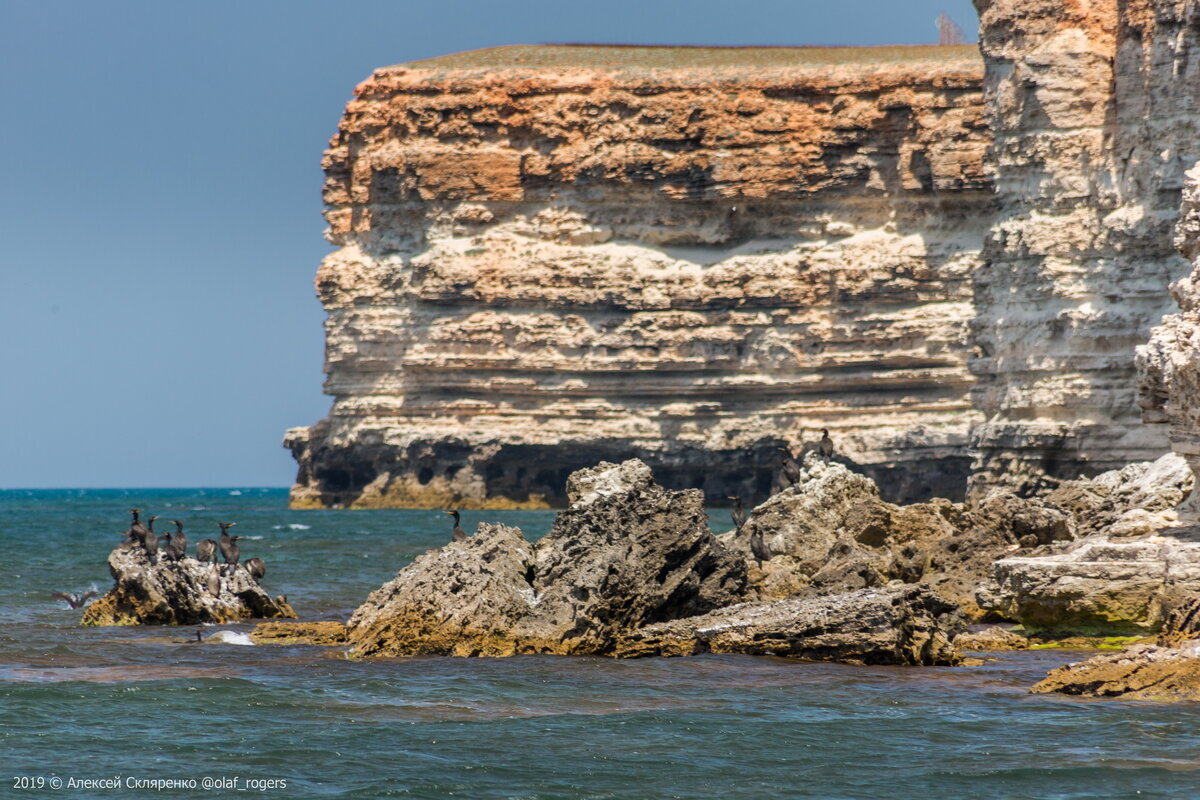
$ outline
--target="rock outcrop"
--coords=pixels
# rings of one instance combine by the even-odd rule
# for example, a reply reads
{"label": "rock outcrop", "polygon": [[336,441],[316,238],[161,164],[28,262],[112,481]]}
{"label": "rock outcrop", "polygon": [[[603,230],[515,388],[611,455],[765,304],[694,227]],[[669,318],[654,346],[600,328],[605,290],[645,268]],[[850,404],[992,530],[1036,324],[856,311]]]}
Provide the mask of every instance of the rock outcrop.
{"label": "rock outcrop", "polygon": [[[1140,372],[1139,400],[1145,423],[1166,424],[1172,449],[1185,460],[1193,473],[1200,469],[1200,333],[1200,163],[1189,171],[1175,241],[1180,253],[1192,263],[1192,273],[1171,286],[1171,292],[1179,308],[1179,313],[1168,316],[1153,331],[1149,342],[1138,350],[1138,364]],[[1200,492],[1193,492],[1178,509],[1182,525],[1200,526]]]}
{"label": "rock outcrop", "polygon": [[970,423],[967,324],[973,316],[971,283],[993,203],[983,155],[989,140],[981,99],[982,66],[974,47],[850,48],[725,48],[517,47],[486,50],[380,69],[358,87],[325,156],[328,239],[338,247],[317,272],[316,288],[327,313],[326,390],[335,400],[326,420],[286,434],[299,466],[294,506],[539,507],[563,504],[568,473],[605,459],[642,458],[668,488],[701,487],[711,503],[733,494],[764,498],[771,487],[781,443],[796,449],[829,427],[840,449],[897,501],[963,494]]}
{"label": "rock outcrop", "polygon": [[152,562],[141,547],[129,549],[115,549],[109,554],[108,565],[115,582],[112,589],[86,608],[81,624],[95,626],[148,624],[159,625],[221,624],[255,618],[296,618],[295,612],[283,598],[272,599],[251,576],[243,565],[223,565],[218,568],[217,593],[210,591],[211,565],[190,557],[174,561],[161,557]]}
{"label": "rock outcrop", "polygon": [[622,639],[615,654],[622,657],[695,655],[701,653],[729,653],[784,656],[814,660],[864,664],[951,665],[959,660],[951,641],[962,625],[957,610],[925,587],[903,586],[864,590],[831,596],[805,599],[795,598],[738,604],[695,617],[650,625],[636,630]]}
{"label": "rock outcrop", "polygon": [[473,536],[423,555],[369,597],[349,621],[349,639],[358,657],[417,655],[503,656],[521,653],[610,654],[619,637],[645,624],[701,614],[739,601],[746,595],[745,561],[722,546],[708,529],[700,491],[670,492],[657,485],[645,464],[633,459],[620,465],[604,464],[571,475],[567,491],[572,505],[558,516],[551,531],[535,545],[527,542],[518,529],[500,525],[481,525]]}
{"label": "rock outcrop", "polygon": [[1053,505],[1001,494],[974,509],[942,499],[903,507],[882,501],[873,481],[838,464],[824,462],[814,453],[804,459],[800,481],[757,506],[739,534],[725,534],[726,543],[750,557],[749,539],[758,533],[772,557],[750,573],[759,594],[765,597],[813,597],[887,585],[891,582],[926,583],[973,619],[985,616],[974,600],[978,585],[991,577],[995,560],[1024,547],[1034,547],[1074,537],[1074,524],[1069,514]]}
{"label": "rock outcrop", "polygon": [[1181,458],[1170,454],[1153,463],[1132,465],[1091,479],[1068,482],[1045,497],[1071,512],[1076,531],[1087,534],[1076,541],[1054,544],[1032,554],[1000,559],[994,566],[995,582],[982,585],[978,597],[979,605],[1032,629],[1095,635],[1156,631],[1168,612],[1200,589],[1200,534],[1172,526],[1176,519],[1174,507],[1191,489],[1192,476]]}
{"label": "rock outcrop", "polygon": [[1168,309],[1167,285],[1187,269],[1171,247],[1171,227],[1176,219],[1183,173],[1200,155],[1200,16],[1194,3],[1156,0],[1134,2],[1055,0],[975,0],[981,19],[981,48],[986,60],[985,94],[995,144],[992,151],[999,215],[984,244],[986,267],[975,272],[974,407],[986,417],[972,437],[978,453],[971,484],[981,494],[998,485],[1032,492],[1049,484],[1044,478],[1073,478],[1156,458],[1168,449],[1162,431],[1138,424],[1134,395],[1134,349]]}

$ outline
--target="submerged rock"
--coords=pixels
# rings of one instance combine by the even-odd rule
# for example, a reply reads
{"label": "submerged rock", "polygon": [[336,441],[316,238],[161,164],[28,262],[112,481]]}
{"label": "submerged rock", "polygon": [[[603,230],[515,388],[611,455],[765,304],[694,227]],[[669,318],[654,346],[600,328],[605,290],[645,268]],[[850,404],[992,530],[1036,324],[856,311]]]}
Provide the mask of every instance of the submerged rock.
{"label": "submerged rock", "polygon": [[160,557],[152,563],[144,549],[137,547],[126,550],[115,548],[108,557],[109,568],[115,582],[113,588],[86,608],[81,624],[92,626],[151,624],[164,625],[219,624],[253,618],[296,618],[293,610],[283,599],[272,599],[241,565],[221,565],[215,593],[210,590],[211,565],[187,556],[177,561]]}
{"label": "submerged rock", "polygon": [[250,633],[251,640],[257,644],[270,644],[283,645],[306,644],[325,646],[345,645],[347,641],[347,630],[344,623],[336,621],[318,621],[316,622],[266,622],[258,624]]}
{"label": "submerged rock", "polygon": [[731,653],[787,656],[805,659],[867,664],[946,665],[958,663],[952,639],[961,628],[961,617],[955,608],[924,586],[901,586],[865,590],[825,597],[779,599],[738,604],[695,617],[646,626],[624,636],[615,653],[619,656],[683,656],[701,653]]}
{"label": "submerged rock", "polygon": [[619,465],[606,463],[572,474],[566,490],[572,506],[558,515],[550,533],[533,546],[516,529],[500,525],[481,525],[474,536],[423,555],[369,597],[348,622],[354,655],[366,657],[430,654],[473,656],[502,656],[520,653],[609,654],[620,636],[642,625],[703,613],[745,598],[746,562],[720,544],[708,529],[701,491],[666,491],[655,483],[648,467],[635,459]]}

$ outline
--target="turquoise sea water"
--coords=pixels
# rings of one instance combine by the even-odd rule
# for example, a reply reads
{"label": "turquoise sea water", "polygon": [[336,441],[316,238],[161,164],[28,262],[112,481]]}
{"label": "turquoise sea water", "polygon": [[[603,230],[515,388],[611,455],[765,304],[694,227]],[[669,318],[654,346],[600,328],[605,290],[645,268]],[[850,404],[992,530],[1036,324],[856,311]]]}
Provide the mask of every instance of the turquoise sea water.
{"label": "turquoise sea water", "polygon": [[[1028,695],[1026,689],[1049,669],[1084,654],[1056,651],[1006,654],[982,667],[947,669],[868,668],[732,656],[620,661],[599,658],[415,659],[360,663],[341,659],[329,648],[183,644],[194,628],[85,629],[50,591],[109,587],[105,559],[134,504],[166,519],[183,519],[192,541],[214,534],[216,520],[237,520],[243,557],[262,556],[269,566],[264,585],[272,594],[286,594],[304,619],[343,619],[367,594],[421,552],[446,542],[451,520],[437,511],[290,511],[283,490],[0,491],[0,756],[2,797],[101,797],[720,798],[1200,798],[1200,707]],[[464,512],[463,528],[488,519],[519,525],[531,539],[548,531],[553,512]],[[142,780],[196,781],[196,788],[128,788]],[[67,788],[69,780],[116,778],[121,788]],[[251,780],[286,782],[286,788],[246,788]],[[237,783],[236,788],[203,789],[205,779]]]}

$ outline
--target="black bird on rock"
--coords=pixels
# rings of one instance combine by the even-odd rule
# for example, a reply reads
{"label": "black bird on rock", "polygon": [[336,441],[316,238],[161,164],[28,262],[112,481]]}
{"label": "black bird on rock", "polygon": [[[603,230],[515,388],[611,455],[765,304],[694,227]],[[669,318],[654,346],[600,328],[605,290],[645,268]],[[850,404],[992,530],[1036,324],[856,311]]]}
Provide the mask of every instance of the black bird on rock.
{"label": "black bird on rock", "polygon": [[98,596],[98,592],[93,590],[80,593],[70,593],[56,592],[52,595],[54,598],[63,600],[68,603],[71,609],[77,609],[85,605],[92,599]]}
{"label": "black bird on rock", "polygon": [[817,445],[817,452],[822,459],[827,462],[831,460],[835,452],[832,440],[827,429],[822,429],[822,436]]}
{"label": "black bird on rock", "polygon": [[467,534],[460,526],[460,514],[458,510],[442,512],[453,516],[455,525],[452,531],[452,541],[463,541],[467,539]]}
{"label": "black bird on rock", "polygon": [[749,544],[751,552],[756,561],[760,570],[764,561],[770,560],[771,554],[766,546],[762,532],[757,528],[750,534]]}
{"label": "black bird on rock", "polygon": [[226,564],[237,564],[240,554],[240,550],[236,542],[241,537],[230,537],[228,533],[228,529],[236,525],[236,523],[217,523],[222,532],[218,544],[221,554],[224,558]]}
{"label": "black bird on rock", "polygon": [[156,559],[159,547],[158,540],[153,531],[153,524],[157,517],[153,515],[148,521],[148,527],[143,527],[144,532],[142,540],[147,554],[153,563]]}
{"label": "black bird on rock", "polygon": [[789,449],[781,447],[779,450],[784,453],[781,465],[783,475],[786,481],[789,486],[794,486],[799,482],[801,475],[801,468],[792,455]]}
{"label": "black bird on rock", "polygon": [[145,526],[140,522],[139,517],[141,509],[131,509],[132,520],[128,535],[145,546],[146,539],[149,532]]}
{"label": "black bird on rock", "polygon": [[738,497],[731,496],[727,498],[735,502],[731,512],[731,518],[735,526],[735,530],[739,532],[747,520],[748,517],[743,507],[740,496]]}
{"label": "black bird on rock", "polygon": [[265,563],[260,557],[251,557],[243,564],[251,576],[256,582],[260,581],[265,575],[266,570]]}
{"label": "black bird on rock", "polygon": [[196,546],[196,557],[202,563],[210,561],[216,564],[217,543],[214,539],[206,538],[199,541]]}
{"label": "black bird on rock", "polygon": [[172,520],[173,524],[176,526],[177,530],[173,537],[171,537],[168,555],[172,560],[180,560],[187,554],[188,538],[184,532],[184,528],[183,523],[177,520]]}

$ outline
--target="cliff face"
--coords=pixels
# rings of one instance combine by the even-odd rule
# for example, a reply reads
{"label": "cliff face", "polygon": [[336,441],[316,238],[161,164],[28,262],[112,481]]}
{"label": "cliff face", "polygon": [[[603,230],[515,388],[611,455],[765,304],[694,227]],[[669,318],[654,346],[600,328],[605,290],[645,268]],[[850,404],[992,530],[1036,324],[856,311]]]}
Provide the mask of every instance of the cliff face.
{"label": "cliff face", "polygon": [[[1171,286],[1171,292],[1178,304],[1180,312],[1166,317],[1153,331],[1149,342],[1138,350],[1138,365],[1140,372],[1139,402],[1146,423],[1166,424],[1172,449],[1186,460],[1195,475],[1200,475],[1200,163],[1188,172],[1176,241],[1180,253],[1192,262],[1192,273]],[[1194,491],[1178,509],[1181,523],[1193,526],[1200,524],[1200,492]]]}
{"label": "cliff face", "polygon": [[327,312],[327,392],[335,398],[328,418],[286,437],[300,465],[294,505],[493,506],[560,504],[567,474],[602,459],[643,458],[666,488],[702,487],[711,502],[733,493],[764,496],[774,478],[779,444],[797,448],[829,428],[841,454],[861,465],[891,500],[960,494],[965,482],[970,411],[967,331],[981,240],[991,221],[991,188],[983,165],[988,139],[981,99],[982,67],[973,48],[737,49],[501,48],[379,70],[357,89],[325,156],[328,239],[338,247],[318,270],[317,290]]}
{"label": "cliff face", "polygon": [[999,219],[984,243],[986,266],[975,277],[977,316],[971,328],[976,346],[974,406],[987,417],[972,437],[977,456],[971,485],[980,492],[994,485],[1035,488],[1042,474],[1071,478],[1158,457],[1168,448],[1161,430],[1138,423],[1134,350],[1169,307],[1167,285],[1187,268],[1170,247],[1183,171],[1200,156],[1199,115],[1200,63],[1189,56],[1197,51],[1196,3],[1173,0],[975,0],[981,17],[981,48],[986,58],[986,97],[995,140],[993,152]]}

